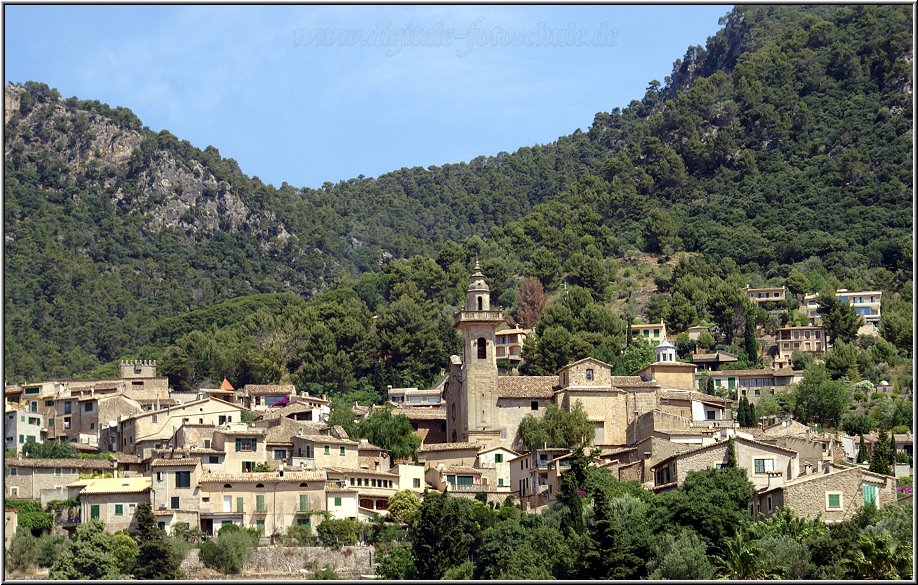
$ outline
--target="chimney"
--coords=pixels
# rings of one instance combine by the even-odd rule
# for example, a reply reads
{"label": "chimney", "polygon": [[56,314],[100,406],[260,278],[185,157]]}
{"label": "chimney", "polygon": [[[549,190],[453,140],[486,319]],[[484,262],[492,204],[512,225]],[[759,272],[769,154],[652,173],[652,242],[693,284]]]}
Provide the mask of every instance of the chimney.
{"label": "chimney", "polygon": [[784,481],[783,472],[777,471],[767,472],[767,489],[770,489],[782,486],[784,485]]}

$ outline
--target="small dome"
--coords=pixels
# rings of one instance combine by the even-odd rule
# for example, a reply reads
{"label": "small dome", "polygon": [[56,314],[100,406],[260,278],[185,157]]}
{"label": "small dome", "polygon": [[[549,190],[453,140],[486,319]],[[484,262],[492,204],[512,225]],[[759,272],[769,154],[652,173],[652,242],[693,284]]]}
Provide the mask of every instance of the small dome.
{"label": "small dome", "polygon": [[468,291],[488,291],[490,290],[484,279],[485,277],[481,271],[479,262],[476,260],[474,271],[471,276],[472,278]]}

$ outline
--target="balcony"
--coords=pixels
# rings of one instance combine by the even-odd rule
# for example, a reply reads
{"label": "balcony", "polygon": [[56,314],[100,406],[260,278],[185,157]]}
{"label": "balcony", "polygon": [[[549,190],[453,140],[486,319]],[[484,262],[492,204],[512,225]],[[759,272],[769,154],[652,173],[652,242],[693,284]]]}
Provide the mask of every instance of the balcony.
{"label": "balcony", "polygon": [[485,492],[489,491],[487,485],[477,484],[456,484],[448,483],[448,491],[453,492],[470,493],[481,492]]}
{"label": "balcony", "polygon": [[455,326],[461,323],[482,322],[503,322],[504,318],[501,311],[461,311],[455,315]]}
{"label": "balcony", "polygon": [[55,511],[54,520],[55,525],[65,527],[76,526],[82,523],[80,509],[78,508],[63,508]]}

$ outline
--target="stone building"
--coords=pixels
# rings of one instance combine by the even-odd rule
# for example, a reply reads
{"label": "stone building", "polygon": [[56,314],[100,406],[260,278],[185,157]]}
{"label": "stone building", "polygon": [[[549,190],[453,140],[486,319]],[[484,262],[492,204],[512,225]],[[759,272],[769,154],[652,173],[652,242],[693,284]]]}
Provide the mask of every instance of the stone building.
{"label": "stone building", "polygon": [[[746,470],[749,479],[757,489],[767,488],[775,480],[770,477],[775,475],[786,480],[796,478],[799,474],[799,460],[796,453],[788,449],[765,443],[736,436],[734,441],[737,466]],[[722,467],[727,461],[728,440],[718,442],[673,455],[652,466],[654,477],[654,489],[661,490],[671,489],[683,483],[689,472]]]}
{"label": "stone building", "polygon": [[80,475],[102,475],[114,472],[115,466],[111,460],[77,459],[8,459],[4,462],[5,472],[5,495],[9,497],[40,500],[42,491],[53,490],[59,492],[65,486],[80,479]]}
{"label": "stone building", "polygon": [[70,485],[79,488],[80,516],[83,522],[90,520],[99,520],[104,523],[106,532],[113,533],[122,530],[134,531],[137,527],[136,514],[138,506],[150,502],[150,477],[134,477],[132,478],[115,478],[80,480]]}
{"label": "stone building", "polygon": [[849,519],[868,501],[879,507],[897,503],[895,477],[874,473],[860,466],[843,466],[830,465],[824,472],[812,471],[789,481],[779,481],[756,494],[752,504],[754,516],[758,519],[769,516],[780,507],[791,508],[798,516],[809,519],[819,518],[827,523],[835,523]]}

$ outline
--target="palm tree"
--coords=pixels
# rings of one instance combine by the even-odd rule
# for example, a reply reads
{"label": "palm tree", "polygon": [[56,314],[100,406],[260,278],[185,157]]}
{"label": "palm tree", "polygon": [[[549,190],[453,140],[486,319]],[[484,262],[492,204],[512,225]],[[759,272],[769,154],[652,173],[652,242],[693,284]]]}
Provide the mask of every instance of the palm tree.
{"label": "palm tree", "polygon": [[765,567],[761,566],[754,542],[746,541],[740,532],[733,539],[727,540],[723,557],[719,559],[718,567],[716,573],[721,579],[739,580],[762,579],[769,579],[780,578],[777,574]]}
{"label": "palm tree", "polygon": [[912,575],[912,550],[910,546],[904,546],[893,539],[889,533],[884,530],[867,530],[860,535],[850,558],[844,560],[858,579],[910,579]]}

